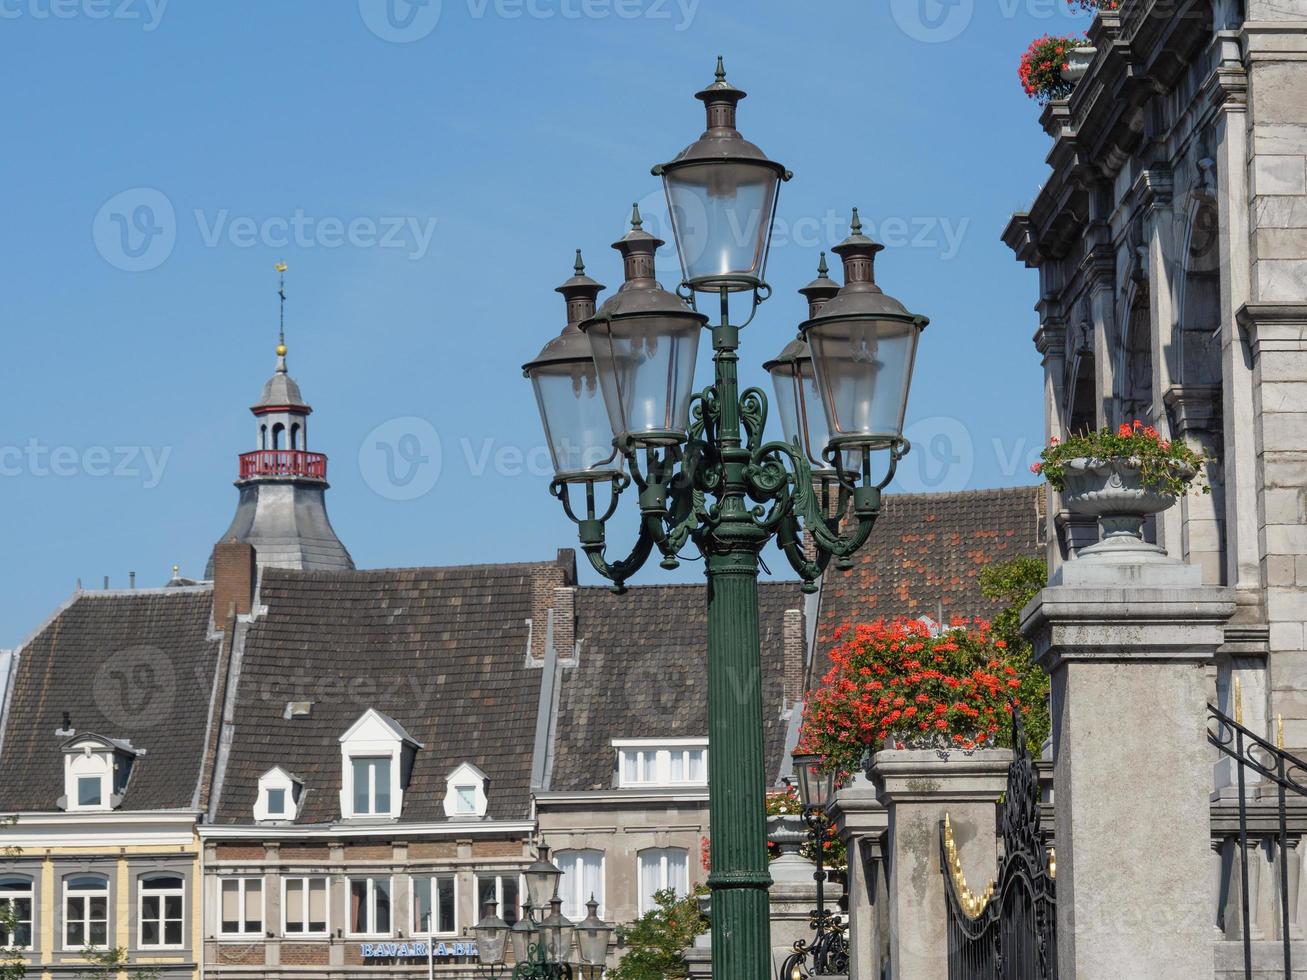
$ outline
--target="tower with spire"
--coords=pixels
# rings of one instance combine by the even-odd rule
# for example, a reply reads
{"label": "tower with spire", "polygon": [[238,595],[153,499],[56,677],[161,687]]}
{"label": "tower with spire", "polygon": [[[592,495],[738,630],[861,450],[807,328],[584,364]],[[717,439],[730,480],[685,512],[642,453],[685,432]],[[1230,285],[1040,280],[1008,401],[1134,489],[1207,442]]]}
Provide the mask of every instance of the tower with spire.
{"label": "tower with spire", "polygon": [[[280,315],[276,368],[251,410],[256,420],[256,450],[240,455],[238,511],[220,542],[243,541],[255,547],[257,566],[313,570],[353,569],[353,559],[334,531],[326,511],[327,456],[309,450],[308,418],[312,411],[295,380],[288,375],[285,330],[285,263],[278,263]],[[211,559],[206,577],[213,575]]]}

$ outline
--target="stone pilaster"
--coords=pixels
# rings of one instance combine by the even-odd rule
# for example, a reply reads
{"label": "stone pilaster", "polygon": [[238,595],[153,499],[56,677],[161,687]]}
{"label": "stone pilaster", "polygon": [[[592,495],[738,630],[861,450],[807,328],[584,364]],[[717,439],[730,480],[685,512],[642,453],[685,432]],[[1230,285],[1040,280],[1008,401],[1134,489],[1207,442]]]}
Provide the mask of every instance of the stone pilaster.
{"label": "stone pilaster", "polygon": [[[797,940],[812,941],[811,914],[817,903],[816,864],[799,853],[808,836],[808,829],[801,816],[796,814],[783,817],[769,817],[768,822],[769,841],[779,845],[780,854],[770,865],[772,884],[769,889],[773,974],[777,971],[785,959],[790,955]],[[824,896],[827,909],[835,909],[838,904],[838,886],[832,887],[828,880]]]}
{"label": "stone pilaster", "polygon": [[884,859],[889,819],[888,811],[878,798],[876,788],[860,774],[852,783],[836,793],[830,810],[836,832],[844,844],[848,858],[848,912],[850,959],[850,977],[881,979],[889,956],[889,936]]}
{"label": "stone pilaster", "polygon": [[955,752],[943,760],[934,750],[882,750],[875,755],[871,774],[881,802],[888,812],[888,861],[887,898],[892,980],[936,980],[949,976],[945,884],[940,862],[940,825],[949,816],[964,873],[979,891],[996,873],[996,803],[1005,789],[1012,752],[1005,749],[986,749],[967,755]]}
{"label": "stone pilaster", "polygon": [[1023,629],[1034,645],[1036,662],[1051,675],[1058,886],[1057,912],[1059,975],[1077,980],[1117,980],[1123,976],[1158,980],[1199,980],[1213,977],[1209,808],[1212,754],[1206,740],[1206,669],[1223,639],[1223,625],[1235,609],[1232,589],[1202,585],[1201,569],[1159,555],[1119,559],[1098,555],[1067,563],[1023,612]]}

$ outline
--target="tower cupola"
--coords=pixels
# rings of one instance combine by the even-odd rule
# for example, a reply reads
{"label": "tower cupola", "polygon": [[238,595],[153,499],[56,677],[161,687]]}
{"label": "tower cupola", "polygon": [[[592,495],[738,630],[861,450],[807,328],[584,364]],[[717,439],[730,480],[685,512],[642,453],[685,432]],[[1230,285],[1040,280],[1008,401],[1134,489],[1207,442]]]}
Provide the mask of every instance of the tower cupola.
{"label": "tower cupola", "polygon": [[309,450],[308,418],[312,411],[295,380],[288,374],[285,329],[285,263],[278,263],[280,315],[276,368],[251,410],[256,422],[255,450],[240,454],[237,487],[240,493],[237,512],[231,525],[220,541],[245,541],[255,547],[257,566],[303,569],[353,569],[353,560],[335,532],[326,513],[325,494],[327,487],[327,455]]}

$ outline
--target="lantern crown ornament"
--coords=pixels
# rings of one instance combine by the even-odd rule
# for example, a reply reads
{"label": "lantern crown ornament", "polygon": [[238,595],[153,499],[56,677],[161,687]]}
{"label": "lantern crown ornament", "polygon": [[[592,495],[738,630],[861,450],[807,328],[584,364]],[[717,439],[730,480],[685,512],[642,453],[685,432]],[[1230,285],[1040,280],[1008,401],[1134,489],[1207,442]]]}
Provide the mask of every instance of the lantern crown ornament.
{"label": "lantern crown ornament", "polygon": [[741,135],[736,126],[738,104],[747,94],[727,81],[722,57],[718,57],[714,81],[695,95],[704,105],[707,119],[704,133],[669,162],[655,166],[652,174],[662,177],[685,283],[693,290],[712,291],[757,289],[763,281],[776,199],[780,182],[793,176],[784,166],[768,158],[761,149]]}
{"label": "lantern crown ornament", "polygon": [[688,418],[699,339],[707,317],[693,310],[684,300],[663,288],[655,278],[655,251],[665,243],[644,230],[638,206],[633,204],[629,231],[611,246],[623,256],[625,282],[579,329],[588,337],[612,431],[618,446],[629,448],[675,445],[687,439]]}

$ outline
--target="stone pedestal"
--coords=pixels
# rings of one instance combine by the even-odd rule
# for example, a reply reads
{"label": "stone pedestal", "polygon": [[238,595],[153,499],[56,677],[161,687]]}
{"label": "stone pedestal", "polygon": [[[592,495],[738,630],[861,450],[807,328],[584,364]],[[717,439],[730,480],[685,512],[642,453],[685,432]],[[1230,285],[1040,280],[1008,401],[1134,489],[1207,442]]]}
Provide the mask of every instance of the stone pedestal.
{"label": "stone pedestal", "polygon": [[1012,753],[1005,749],[986,749],[968,755],[953,753],[943,760],[934,750],[881,750],[875,757],[871,773],[881,802],[888,812],[888,863],[887,896],[892,980],[939,980],[948,976],[945,881],[940,862],[940,826],[948,814],[964,872],[974,891],[981,891],[996,873],[996,804],[1005,788]]}
{"label": "stone pedestal", "polygon": [[878,798],[875,787],[860,774],[850,784],[836,793],[830,809],[836,833],[845,845],[848,861],[848,910],[850,965],[850,976],[859,980],[881,980],[883,966],[888,959],[889,939],[883,868],[885,840],[889,824],[889,814]]}
{"label": "stone pedestal", "polygon": [[1206,741],[1206,669],[1222,640],[1222,625],[1235,609],[1230,589],[1202,585],[1200,568],[1136,552],[1129,555],[1082,558],[1062,565],[1051,584],[1023,610],[1023,630],[1034,645],[1036,662],[1051,675],[1058,880],[1057,939],[1060,976],[1072,980],[1199,980],[1213,977],[1209,808],[1213,752]]}
{"label": "stone pedestal", "polygon": [[[781,854],[769,865],[773,884],[769,888],[773,969],[774,974],[793,950],[794,943],[801,939],[810,944],[814,936],[810,923],[810,914],[817,904],[816,864],[799,853],[808,836],[808,829],[800,815],[790,815],[782,817],[768,817],[768,838],[779,845]],[[826,908],[835,908],[838,904],[840,888],[828,881],[825,890]]]}

